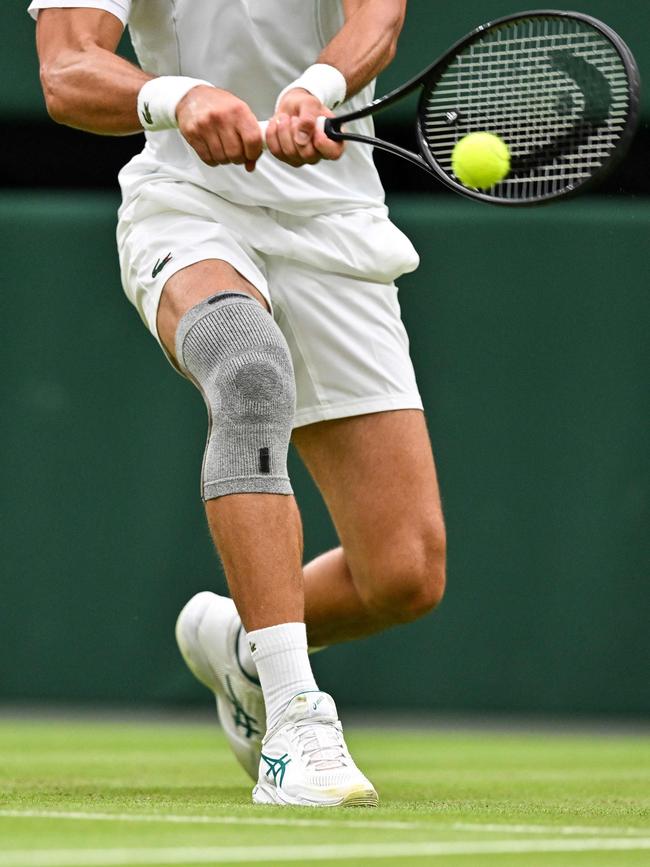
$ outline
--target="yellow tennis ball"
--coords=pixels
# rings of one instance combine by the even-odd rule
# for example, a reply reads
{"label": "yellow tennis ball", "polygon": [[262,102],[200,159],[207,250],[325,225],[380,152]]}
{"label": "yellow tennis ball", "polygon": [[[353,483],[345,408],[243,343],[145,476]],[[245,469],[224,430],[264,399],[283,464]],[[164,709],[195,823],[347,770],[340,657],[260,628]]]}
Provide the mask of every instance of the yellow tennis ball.
{"label": "yellow tennis ball", "polygon": [[452,153],[452,169],[455,176],[467,187],[484,190],[503,180],[507,175],[510,169],[510,155],[508,147],[504,141],[496,135],[486,132],[474,132],[466,136],[457,142]]}

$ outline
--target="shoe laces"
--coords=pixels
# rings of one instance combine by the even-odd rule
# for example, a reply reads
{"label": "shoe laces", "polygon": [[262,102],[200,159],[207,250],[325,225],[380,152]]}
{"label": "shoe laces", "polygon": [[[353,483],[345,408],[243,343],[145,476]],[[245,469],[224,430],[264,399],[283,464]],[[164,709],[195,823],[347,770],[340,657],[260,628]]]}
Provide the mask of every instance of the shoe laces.
{"label": "shoe laces", "polygon": [[297,739],[301,752],[301,756],[305,762],[306,766],[318,771],[333,770],[349,766],[351,760],[344,740],[340,723],[336,722],[302,722],[295,725]]}

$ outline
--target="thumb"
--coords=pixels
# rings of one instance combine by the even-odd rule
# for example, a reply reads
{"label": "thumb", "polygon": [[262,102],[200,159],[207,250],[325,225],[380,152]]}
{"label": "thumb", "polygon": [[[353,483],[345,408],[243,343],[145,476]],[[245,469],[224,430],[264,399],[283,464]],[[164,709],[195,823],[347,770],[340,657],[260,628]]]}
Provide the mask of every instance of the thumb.
{"label": "thumb", "polygon": [[306,145],[311,142],[314,132],[316,119],[312,111],[302,108],[298,118],[297,129],[295,135],[295,142],[299,145]]}

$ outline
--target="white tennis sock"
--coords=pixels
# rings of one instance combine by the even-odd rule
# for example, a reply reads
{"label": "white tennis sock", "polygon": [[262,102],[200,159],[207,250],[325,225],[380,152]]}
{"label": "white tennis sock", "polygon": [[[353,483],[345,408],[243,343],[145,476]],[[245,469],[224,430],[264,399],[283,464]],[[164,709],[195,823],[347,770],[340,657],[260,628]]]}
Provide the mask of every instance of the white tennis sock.
{"label": "white tennis sock", "polygon": [[[250,679],[259,680],[256,666],[251,654],[246,631],[240,621],[240,627],[236,652],[239,665],[243,671]],[[315,647],[308,647],[308,651],[309,655],[325,650],[326,645]]]}
{"label": "white tennis sock", "polygon": [[261,685],[265,701],[267,718],[267,731],[275,726],[284,710],[294,696],[302,692],[318,690],[311,668],[307,647],[306,628],[304,623],[295,622],[277,625],[249,632],[247,638],[251,654]]}

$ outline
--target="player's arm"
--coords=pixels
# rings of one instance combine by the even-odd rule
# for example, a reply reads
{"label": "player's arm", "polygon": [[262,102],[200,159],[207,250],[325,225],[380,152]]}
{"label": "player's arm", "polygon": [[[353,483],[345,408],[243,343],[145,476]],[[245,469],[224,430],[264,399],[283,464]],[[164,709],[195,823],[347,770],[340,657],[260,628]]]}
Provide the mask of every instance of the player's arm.
{"label": "player's arm", "polygon": [[136,109],[137,93],[150,76],[115,53],[123,31],[122,23],[115,15],[102,10],[89,8],[41,9],[37,21],[36,36],[41,82],[48,112],[53,119],[59,123],[99,134],[125,135],[143,131]]}
{"label": "player's arm", "polygon": [[[48,111],[56,122],[99,134],[124,135],[143,131],[143,123],[138,110],[138,97],[144,85],[158,87],[160,100],[164,102],[166,79],[157,79],[115,54],[124,28],[118,18],[106,11],[92,8],[41,9],[37,22],[37,44],[42,85]],[[257,121],[247,105],[231,93],[207,84],[195,84],[176,102],[166,108],[170,118],[203,161],[212,166],[224,163],[244,163],[250,171],[262,152],[262,141]]]}
{"label": "player's arm", "polygon": [[[343,0],[345,22],[342,28],[325,47],[315,62],[326,66],[322,73],[331,80],[324,80],[323,88],[331,93],[338,90],[342,98],[350,97],[360,90],[389,65],[394,57],[406,10],[406,0]],[[320,158],[337,159],[343,153],[343,143],[335,143],[314,125],[319,115],[332,116],[332,111],[318,96],[298,84],[282,94],[267,133],[267,142],[272,153],[280,159],[293,165],[318,162]],[[304,82],[310,87],[310,77]],[[316,68],[314,75],[322,72]]]}
{"label": "player's arm", "polygon": [[406,11],[406,0],[344,0],[345,24],[324,49],[316,62],[333,66],[342,73],[347,83],[347,98],[353,96],[388,66],[394,58]]}

